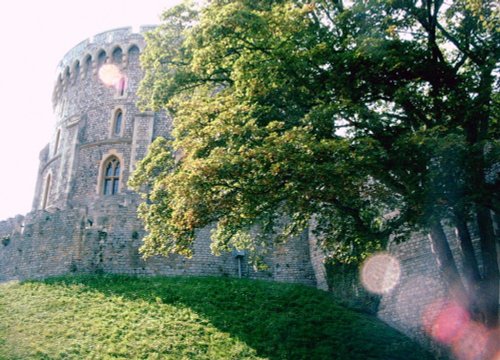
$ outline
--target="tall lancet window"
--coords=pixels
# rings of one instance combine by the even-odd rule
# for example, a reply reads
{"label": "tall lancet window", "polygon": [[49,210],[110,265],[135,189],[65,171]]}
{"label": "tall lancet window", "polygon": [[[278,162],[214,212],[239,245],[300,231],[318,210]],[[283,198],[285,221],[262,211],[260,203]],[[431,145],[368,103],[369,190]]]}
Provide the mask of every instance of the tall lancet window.
{"label": "tall lancet window", "polygon": [[117,136],[121,135],[123,123],[123,114],[122,110],[118,109],[115,113],[113,125],[113,135]]}
{"label": "tall lancet window", "polygon": [[120,169],[120,161],[115,157],[111,157],[106,163],[104,167],[103,191],[103,195],[112,195],[118,193],[119,189]]}

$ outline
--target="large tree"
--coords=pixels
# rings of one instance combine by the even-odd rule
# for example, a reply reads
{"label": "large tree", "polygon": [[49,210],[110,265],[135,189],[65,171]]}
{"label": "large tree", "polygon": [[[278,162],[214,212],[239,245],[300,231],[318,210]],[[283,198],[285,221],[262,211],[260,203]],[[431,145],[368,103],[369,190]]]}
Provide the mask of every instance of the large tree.
{"label": "large tree", "polygon": [[[166,108],[174,117],[172,139],[156,141],[134,175],[130,185],[141,190],[146,198],[139,211],[149,233],[142,248],[145,255],[175,253],[190,255],[196,229],[216,223],[212,236],[214,252],[239,247],[257,251],[305,229],[313,218],[322,244],[337,261],[349,262],[362,258],[366,253],[384,247],[389,236],[404,240],[403,235],[415,230],[428,231],[452,296],[469,308],[476,318],[493,327],[498,323],[499,271],[497,261],[498,238],[494,231],[492,216],[500,213],[498,168],[499,162],[499,11],[494,1],[458,0],[448,4],[440,0],[350,1],[348,6],[338,1],[273,0],[211,0],[201,9],[187,2],[164,13],[163,24],[147,36],[147,47],[141,59],[146,72],[140,92],[144,106],[156,109]],[[461,259],[464,275],[460,277],[443,225],[456,226],[463,255]],[[477,229],[480,247],[478,259],[474,253],[471,228]]]}

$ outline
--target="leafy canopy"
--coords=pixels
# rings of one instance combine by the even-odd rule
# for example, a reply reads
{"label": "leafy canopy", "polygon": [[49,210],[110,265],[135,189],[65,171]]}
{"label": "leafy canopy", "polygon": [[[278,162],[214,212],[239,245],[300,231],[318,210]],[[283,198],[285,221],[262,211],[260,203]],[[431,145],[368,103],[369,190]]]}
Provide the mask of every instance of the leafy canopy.
{"label": "leafy canopy", "polygon": [[494,180],[477,187],[478,158],[481,170],[490,169],[499,157],[498,103],[499,13],[493,1],[457,1],[444,5],[442,1],[376,0],[350,2],[347,7],[341,1],[259,0],[212,0],[202,7],[186,2],[164,13],[163,24],[147,36],[148,45],[141,59],[146,72],[140,91],[143,107],[168,110],[173,116],[173,138],[156,140],[129,183],[147,198],[139,210],[149,232],[142,249],[145,255],[179,253],[190,256],[196,229],[216,223],[212,235],[214,252],[242,247],[259,252],[271,242],[279,242],[312,224],[332,256],[343,262],[357,261],[368,252],[383,247],[390,234],[403,235],[416,228],[425,228],[438,219],[450,218],[454,209],[467,213],[475,201],[491,209],[499,209]]}

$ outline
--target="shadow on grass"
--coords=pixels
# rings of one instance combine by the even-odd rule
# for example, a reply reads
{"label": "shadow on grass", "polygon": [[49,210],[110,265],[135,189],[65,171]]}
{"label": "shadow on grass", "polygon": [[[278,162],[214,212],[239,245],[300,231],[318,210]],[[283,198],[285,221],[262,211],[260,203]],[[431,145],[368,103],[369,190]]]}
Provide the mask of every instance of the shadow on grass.
{"label": "shadow on grass", "polygon": [[402,335],[373,317],[346,309],[334,303],[328,294],[305,286],[258,281],[207,277],[197,278],[180,277],[173,278],[155,277],[105,276],[76,276],[70,277],[47,279],[44,283],[56,286],[63,286],[76,284],[85,286],[83,291],[94,291],[109,296],[120,296],[129,300],[142,300],[153,303],[162,303],[188,307],[208,320],[215,327],[246,343],[257,351],[258,355],[272,360],[285,359],[403,359],[407,360],[416,359],[423,360],[434,358]]}

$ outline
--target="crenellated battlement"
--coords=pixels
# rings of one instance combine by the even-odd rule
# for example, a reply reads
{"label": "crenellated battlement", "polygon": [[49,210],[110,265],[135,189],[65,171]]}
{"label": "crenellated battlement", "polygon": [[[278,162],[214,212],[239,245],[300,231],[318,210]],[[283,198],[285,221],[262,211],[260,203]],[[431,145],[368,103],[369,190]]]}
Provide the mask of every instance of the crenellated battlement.
{"label": "crenellated battlement", "polygon": [[144,25],[139,28],[137,32],[133,27],[127,27],[117,28],[97,34],[81,42],[68,51],[62,58],[57,67],[57,72],[62,73],[65,68],[73,65],[75,61],[83,59],[88,52],[88,49],[92,47],[97,48],[101,47],[109,49],[114,44],[125,43],[134,38],[139,39],[142,43],[143,34],[156,28],[156,25]]}
{"label": "crenellated battlement", "polygon": [[117,65],[122,69],[126,69],[131,59],[136,60],[139,54],[145,46],[143,34],[148,31],[152,30],[157,26],[151,25],[146,26],[142,26],[136,31],[131,27],[123,27],[100,33],[81,42],[66,53],[57,66],[56,77],[53,94],[53,104],[54,109],[62,99],[65,91],[73,87],[83,80],[95,77],[98,73],[99,67],[107,63],[113,63]]}

